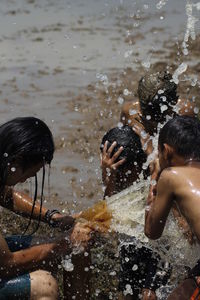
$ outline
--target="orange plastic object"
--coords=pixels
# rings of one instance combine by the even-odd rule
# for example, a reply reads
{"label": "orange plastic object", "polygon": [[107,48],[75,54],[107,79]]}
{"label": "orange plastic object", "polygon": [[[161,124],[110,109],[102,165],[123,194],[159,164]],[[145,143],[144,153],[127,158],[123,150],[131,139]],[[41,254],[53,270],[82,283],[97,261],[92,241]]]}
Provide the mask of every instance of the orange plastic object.
{"label": "orange plastic object", "polygon": [[[191,300],[200,300],[200,287],[197,287],[194,292],[190,299]],[[200,284],[200,277],[196,277],[196,281],[199,286]]]}
{"label": "orange plastic object", "polygon": [[106,232],[109,230],[111,222],[112,217],[112,213],[109,210],[106,202],[104,201],[100,201],[97,203],[92,207],[80,213],[79,217],[88,221],[88,226],[93,230],[101,232]]}
{"label": "orange plastic object", "polygon": [[198,288],[196,288],[193,294],[190,299],[191,300],[200,300],[200,289]]}

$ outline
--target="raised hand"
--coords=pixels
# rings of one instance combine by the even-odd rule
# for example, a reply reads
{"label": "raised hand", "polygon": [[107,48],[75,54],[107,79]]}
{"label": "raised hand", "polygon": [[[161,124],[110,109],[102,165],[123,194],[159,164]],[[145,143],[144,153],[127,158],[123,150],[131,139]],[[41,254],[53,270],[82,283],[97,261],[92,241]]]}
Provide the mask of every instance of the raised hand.
{"label": "raised hand", "polygon": [[105,196],[110,196],[114,193],[115,189],[115,185],[116,173],[118,167],[122,165],[125,161],[125,158],[118,161],[117,160],[123,150],[123,147],[120,147],[112,156],[112,153],[117,144],[116,142],[113,142],[111,146],[108,149],[108,141],[106,141],[103,148],[101,160],[102,176],[102,181],[106,188],[104,197]]}
{"label": "raised hand", "polygon": [[90,227],[88,222],[85,223],[77,222],[72,231],[70,239],[73,246],[80,246],[87,247],[89,240],[90,242],[92,231],[91,227]]}
{"label": "raised hand", "polygon": [[149,134],[147,133],[146,132],[144,127],[142,123],[141,123],[136,120],[134,120],[134,123],[132,127],[133,131],[139,136],[141,143],[143,151],[145,152],[147,156],[151,154],[153,152],[153,148],[152,141]]}

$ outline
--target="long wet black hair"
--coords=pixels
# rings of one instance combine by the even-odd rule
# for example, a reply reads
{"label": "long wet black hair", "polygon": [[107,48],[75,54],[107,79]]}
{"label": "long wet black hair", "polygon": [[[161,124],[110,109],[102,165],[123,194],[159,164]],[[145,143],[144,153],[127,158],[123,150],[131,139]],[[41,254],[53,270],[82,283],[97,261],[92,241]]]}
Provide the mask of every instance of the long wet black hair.
{"label": "long wet black hair", "polygon": [[[46,124],[41,120],[37,118],[33,117],[20,117],[9,121],[4,124],[0,126],[0,190],[3,191],[6,185],[8,175],[8,171],[11,164],[16,163],[25,171],[30,168],[37,164],[42,163],[43,165],[43,172],[41,194],[40,203],[40,211],[37,228],[35,229],[33,233],[38,229],[40,223],[43,200],[43,194],[45,175],[45,164],[50,164],[53,157],[55,147],[52,134],[50,130]],[[37,199],[38,183],[36,173],[35,178],[35,188],[32,211],[30,217],[28,224],[24,232],[25,233],[30,225],[35,205]]]}

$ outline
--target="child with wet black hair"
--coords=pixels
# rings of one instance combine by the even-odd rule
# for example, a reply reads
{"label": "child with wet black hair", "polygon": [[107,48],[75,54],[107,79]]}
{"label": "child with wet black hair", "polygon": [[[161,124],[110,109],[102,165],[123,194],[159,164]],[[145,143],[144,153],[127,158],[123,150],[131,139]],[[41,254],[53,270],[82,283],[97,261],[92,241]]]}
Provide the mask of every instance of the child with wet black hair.
{"label": "child with wet black hair", "polygon": [[[6,236],[7,228],[2,228],[0,235],[0,299],[14,299],[57,300],[59,297],[58,284],[56,279],[48,270],[56,272],[56,267],[63,257],[72,251],[72,244],[88,241],[90,237],[90,230],[75,222],[75,218],[61,213],[57,209],[50,210],[43,206],[43,193],[45,178],[45,168],[47,164],[50,164],[53,158],[55,148],[52,133],[46,124],[40,119],[33,117],[16,118],[0,125],[0,206],[12,211],[17,214],[30,219],[23,234]],[[49,240],[50,237],[46,236],[42,244],[33,240],[33,235],[39,227],[41,221],[53,227],[59,228],[62,232],[58,238],[53,238]],[[31,177],[35,177],[35,190],[33,199],[27,195],[12,189],[18,183],[24,182]],[[37,200],[38,184],[37,173],[42,169],[42,178],[40,204]],[[25,235],[33,218],[38,222],[35,230],[31,233]],[[69,238],[66,240],[67,232],[70,229],[68,233]]]}
{"label": "child with wet black hair", "polygon": [[[105,188],[105,193],[104,197],[113,195],[132,185],[135,181],[139,180],[143,163],[146,161],[146,155],[142,149],[140,139],[136,133],[128,126],[123,126],[110,129],[104,136],[100,148],[102,152],[101,166],[102,168],[102,177]],[[161,279],[156,274],[158,270],[159,257],[144,245],[141,247],[137,247],[141,242],[134,237],[132,237],[132,241],[121,247],[120,252],[121,261],[120,282],[119,290],[125,291],[126,287],[130,285],[133,293],[132,295],[129,294],[123,297],[123,299],[138,299],[140,293],[142,293],[142,300],[152,299],[151,300],[157,299],[155,291],[158,287],[166,283],[166,277]],[[138,266],[138,270],[133,270],[134,265]]]}
{"label": "child with wet black hair", "polygon": [[163,124],[170,118],[174,117],[178,114],[179,115],[183,115],[196,116],[198,112],[198,108],[195,106],[195,102],[189,100],[180,99],[177,93],[177,84],[173,80],[172,76],[168,70],[164,70],[160,72],[148,72],[139,80],[137,93],[138,95],[138,101],[127,102],[123,105],[120,118],[123,125],[127,125],[136,128],[143,132],[143,137],[140,136],[141,141],[143,147],[145,144],[145,154],[150,155],[153,151],[153,147],[151,137],[157,134],[158,128],[158,123]]}
{"label": "child with wet black hair", "polygon": [[[179,116],[168,121],[160,131],[158,144],[159,160],[160,168],[155,168],[155,175],[157,175],[157,183],[150,186],[149,193],[147,200],[148,210],[146,211],[145,226],[145,234],[151,239],[156,239],[160,238],[163,232],[168,216],[174,205],[178,207],[180,214],[184,216],[188,223],[196,239],[197,244],[200,240],[200,183],[199,179],[200,175],[200,121],[196,118],[185,116]],[[200,261],[197,256],[197,265],[189,273],[188,278],[175,289],[168,299],[172,300],[179,299],[183,300],[192,299],[199,299],[200,289],[198,288],[200,282],[199,278],[200,274]],[[184,257],[183,262],[184,265]]]}
{"label": "child with wet black hair", "polygon": [[117,127],[110,130],[104,135],[100,148],[102,152],[102,158],[101,162],[102,172],[102,179],[104,184],[106,188],[104,197],[113,195],[113,194],[117,193],[133,184],[139,177],[143,163],[146,161],[146,155],[142,149],[141,143],[139,138],[137,134],[128,126],[124,126],[120,127]]}
{"label": "child with wet black hair", "polygon": [[137,122],[141,123],[144,127],[147,133],[152,134],[157,131],[157,124],[166,122],[166,117],[169,116],[174,117],[177,113],[180,115],[187,115],[194,116],[196,111],[195,108],[195,103],[188,100],[180,99],[177,93],[177,84],[173,80],[172,75],[166,70],[160,72],[148,72],[139,80],[137,92],[138,96],[138,101],[131,102],[127,102],[123,105],[121,113],[121,120],[125,126],[126,125],[133,126]]}

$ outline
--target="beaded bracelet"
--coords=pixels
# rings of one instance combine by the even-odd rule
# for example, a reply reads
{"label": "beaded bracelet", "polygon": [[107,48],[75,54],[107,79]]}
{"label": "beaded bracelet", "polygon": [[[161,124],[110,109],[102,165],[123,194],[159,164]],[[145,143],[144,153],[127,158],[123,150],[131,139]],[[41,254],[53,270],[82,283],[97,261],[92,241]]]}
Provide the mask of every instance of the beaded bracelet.
{"label": "beaded bracelet", "polygon": [[45,214],[44,218],[48,224],[52,227],[54,227],[54,228],[59,226],[59,221],[55,220],[52,220],[53,215],[58,213],[59,215],[60,213],[59,211],[55,209],[51,210],[48,209],[46,213]]}

